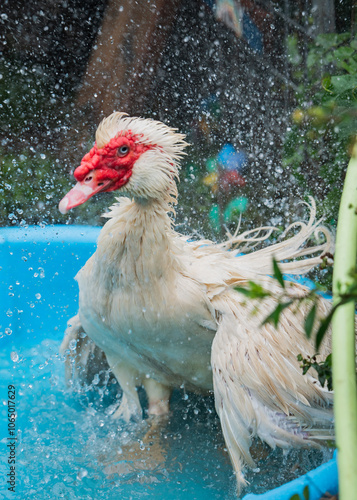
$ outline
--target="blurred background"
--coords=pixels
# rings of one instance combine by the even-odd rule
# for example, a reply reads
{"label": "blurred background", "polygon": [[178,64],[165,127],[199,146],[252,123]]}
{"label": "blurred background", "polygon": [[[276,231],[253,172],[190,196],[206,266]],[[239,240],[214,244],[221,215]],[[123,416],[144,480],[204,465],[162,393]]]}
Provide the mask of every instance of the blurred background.
{"label": "blurred background", "polygon": [[114,194],[101,195],[63,217],[57,210],[58,202],[75,181],[71,174],[94,141],[95,130],[101,119],[116,110],[163,121],[185,133],[191,145],[182,166],[177,224],[180,232],[220,239],[227,229],[233,230],[241,216],[242,230],[268,223],[283,228],[305,212],[299,202],[311,194],[317,200],[319,214],[333,227],[336,223],[338,206],[351,142],[356,130],[357,65],[356,2],[351,0],[221,0],[76,0],[3,0],[0,10],[0,165],[0,226],[33,224],[74,223],[101,225],[105,221],[99,216],[114,200]]}

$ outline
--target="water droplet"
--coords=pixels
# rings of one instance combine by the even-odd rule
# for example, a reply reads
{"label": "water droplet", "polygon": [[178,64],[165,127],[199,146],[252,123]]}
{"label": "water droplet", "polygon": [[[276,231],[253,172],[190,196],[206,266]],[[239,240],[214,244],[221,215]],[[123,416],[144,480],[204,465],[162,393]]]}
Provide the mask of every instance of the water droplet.
{"label": "water droplet", "polygon": [[97,385],[99,382],[99,376],[100,375],[96,374],[95,375],[93,378],[92,384],[95,385]]}
{"label": "water droplet", "polygon": [[70,339],[69,345],[69,349],[73,351],[76,349],[77,341],[78,340],[73,339],[71,341]]}
{"label": "water droplet", "polygon": [[41,295],[42,294],[38,293],[35,295],[36,299],[39,299],[37,300],[41,299]]}
{"label": "water droplet", "polygon": [[9,318],[10,317],[14,314],[13,313],[9,308],[6,312],[6,314]]}
{"label": "water droplet", "polygon": [[79,470],[77,475],[77,479],[80,480],[81,480],[88,475],[88,471],[85,469],[83,468]]}
{"label": "water droplet", "polygon": [[19,356],[16,352],[12,351],[14,352],[11,352],[10,356],[12,361],[15,362],[17,362],[19,360]]}
{"label": "water droplet", "polygon": [[5,334],[10,335],[12,334],[12,332],[11,328],[7,327],[6,329],[5,327]]}

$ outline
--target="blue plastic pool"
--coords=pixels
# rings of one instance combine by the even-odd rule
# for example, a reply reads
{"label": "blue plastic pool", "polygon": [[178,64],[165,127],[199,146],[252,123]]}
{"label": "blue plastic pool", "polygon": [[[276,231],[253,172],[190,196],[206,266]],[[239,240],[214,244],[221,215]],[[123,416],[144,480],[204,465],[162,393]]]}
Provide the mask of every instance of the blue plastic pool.
{"label": "blue plastic pool", "polygon": [[[55,227],[4,228],[0,230],[0,260],[1,306],[0,327],[2,348],[0,352],[1,390],[3,405],[1,411],[2,422],[8,422],[7,392],[9,384],[16,387],[16,497],[7,488],[6,479],[9,469],[6,424],[2,436],[2,459],[0,465],[2,481],[1,498],[66,499],[138,499],[144,498],[188,500],[235,499],[235,483],[214,407],[213,398],[200,398],[178,390],[174,393],[170,421],[166,423],[156,450],[143,450],[144,461],[137,458],[129,459],[126,451],[133,440],[137,442],[145,429],[113,421],[108,415],[107,408],[116,402],[117,388],[111,381],[103,387],[96,379],[86,388],[67,388],[64,381],[64,365],[58,351],[67,320],[77,312],[78,291],[74,276],[95,249],[99,228],[84,226],[53,226]],[[333,452],[292,451],[286,458],[280,450],[273,451],[258,442],[256,456],[259,470],[246,472],[250,485],[245,491],[247,500],[298,477],[330,459]],[[316,472],[312,479],[301,478],[299,483],[269,495],[266,499],[288,500],[293,492],[301,492],[307,481],[319,485],[312,492],[309,500],[317,500],[321,492],[335,493],[337,488],[336,462],[321,466],[326,472]]]}

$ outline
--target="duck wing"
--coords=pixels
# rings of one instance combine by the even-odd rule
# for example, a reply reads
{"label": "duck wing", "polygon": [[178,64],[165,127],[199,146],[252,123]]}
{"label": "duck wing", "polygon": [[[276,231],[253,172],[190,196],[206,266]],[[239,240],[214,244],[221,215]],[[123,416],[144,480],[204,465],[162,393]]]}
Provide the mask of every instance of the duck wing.
{"label": "duck wing", "polygon": [[82,385],[92,383],[94,377],[101,372],[108,370],[109,366],[105,354],[86,334],[79,319],[78,313],[68,321],[64,337],[60,348],[60,352],[65,358],[65,374],[67,382],[73,381],[77,381]]}

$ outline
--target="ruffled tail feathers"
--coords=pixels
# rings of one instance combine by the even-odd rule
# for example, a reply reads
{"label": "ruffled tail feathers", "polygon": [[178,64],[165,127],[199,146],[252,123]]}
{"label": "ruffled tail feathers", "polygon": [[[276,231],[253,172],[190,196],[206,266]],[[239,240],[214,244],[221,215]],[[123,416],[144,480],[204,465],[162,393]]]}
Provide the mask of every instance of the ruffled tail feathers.
{"label": "ruffled tail feathers", "polygon": [[[224,437],[236,474],[238,491],[244,486],[245,482],[242,472],[244,465],[255,466],[250,451],[253,438],[258,438],[267,443],[271,448],[280,447],[284,449],[312,447],[319,448],[322,441],[333,439],[333,393],[320,386],[317,380],[309,373],[303,376],[297,357],[298,352],[313,355],[314,345],[306,339],[302,326],[303,322],[301,317],[297,318],[289,307],[282,312],[281,320],[277,329],[271,324],[262,325],[262,320],[270,311],[272,304],[259,309],[253,316],[251,309],[252,303],[242,305],[240,293],[229,291],[215,297],[213,303],[221,313],[219,326],[212,347],[212,363],[214,390],[217,412],[220,418]],[[328,340],[321,347],[323,356],[329,351]]]}
{"label": "ruffled tail feathers", "polygon": [[[232,396],[227,393],[225,402],[216,397],[216,408],[219,415],[226,446],[233,466],[236,479],[236,486],[238,496],[247,484],[243,471],[246,466],[252,468],[257,467],[251,455],[250,450],[254,438],[259,438],[273,449],[277,447],[287,450],[294,448],[321,448],[321,442],[334,439],[333,430],[333,410],[321,412],[318,416],[323,426],[310,428],[299,424],[295,418],[272,410],[253,398],[247,395],[250,400],[247,405],[254,407],[254,413],[251,417],[250,422],[245,422],[234,406],[228,407],[227,401],[232,402]],[[215,384],[215,394],[217,394],[217,385]]]}
{"label": "ruffled tail feathers", "polygon": [[[283,273],[295,275],[305,274],[317,265],[321,264],[323,255],[334,252],[334,241],[330,230],[322,225],[322,220],[316,220],[316,202],[310,197],[310,205],[306,203],[310,211],[308,222],[295,222],[288,227],[279,238],[281,241],[252,252],[256,246],[268,241],[278,229],[272,226],[264,226],[239,234],[239,226],[233,235],[228,233],[228,239],[220,244],[216,244],[206,241],[196,242],[197,248],[201,244],[207,245],[205,250],[215,252],[219,250],[232,250],[231,257],[239,257],[237,265],[250,271],[257,276],[272,273],[272,262],[273,256],[279,264]],[[299,231],[289,238],[285,238],[291,231]]]}

